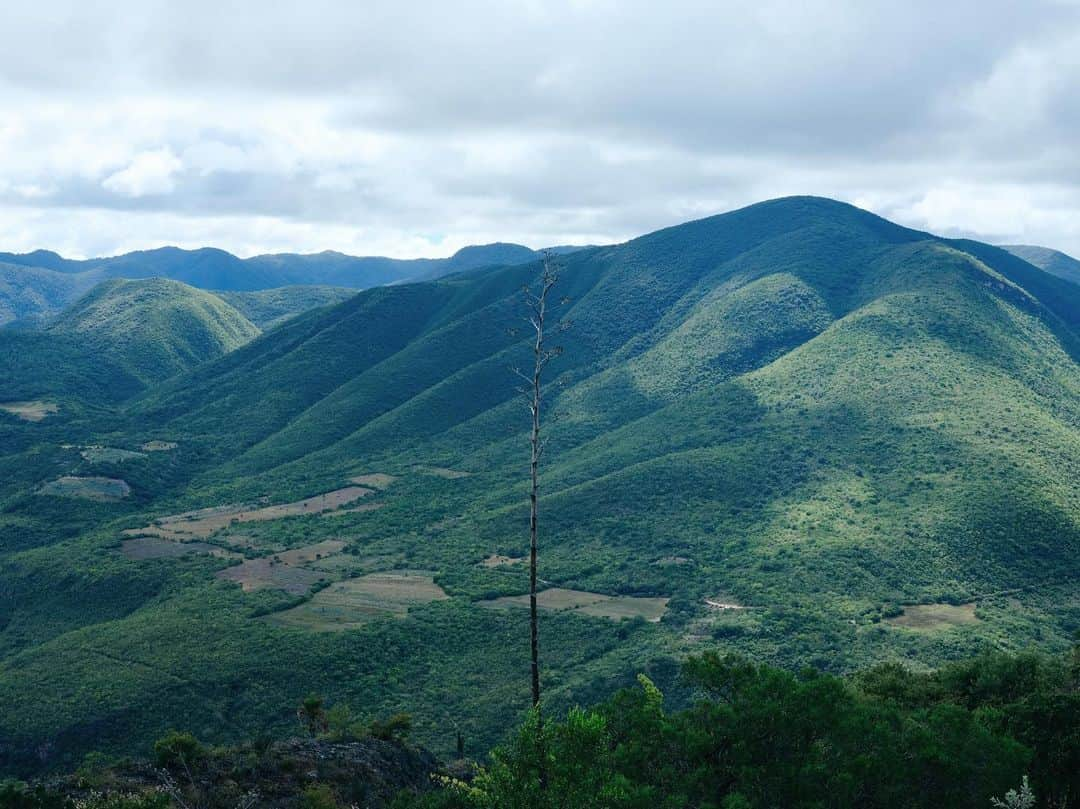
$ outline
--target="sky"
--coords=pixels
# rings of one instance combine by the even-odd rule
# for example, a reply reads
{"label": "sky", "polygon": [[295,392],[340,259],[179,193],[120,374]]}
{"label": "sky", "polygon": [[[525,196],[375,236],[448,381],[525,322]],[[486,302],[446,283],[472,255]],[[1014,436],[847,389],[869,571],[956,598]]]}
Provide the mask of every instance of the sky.
{"label": "sky", "polygon": [[244,256],[266,252],[335,250],[358,255],[443,256],[467,244],[512,240],[529,245],[617,242],[665,226],[789,194],[815,194],[849,201],[908,226],[991,241],[1043,244],[1080,256],[1080,0],[906,0],[824,0],[732,2],[561,0],[294,2],[38,0],[0,5],[0,250],[52,249],[76,258],[165,245],[220,247]]}

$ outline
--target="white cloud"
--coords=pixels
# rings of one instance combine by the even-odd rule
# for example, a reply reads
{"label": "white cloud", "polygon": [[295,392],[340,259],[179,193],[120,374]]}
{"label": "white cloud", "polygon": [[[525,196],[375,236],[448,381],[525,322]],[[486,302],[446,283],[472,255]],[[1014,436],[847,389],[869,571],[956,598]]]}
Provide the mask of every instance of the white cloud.
{"label": "white cloud", "polygon": [[1032,1],[1019,15],[1012,0],[886,4],[841,0],[765,0],[756,4],[672,0],[662,8],[646,0],[467,0],[453,4],[376,0],[360,5],[324,0],[274,3],[146,0],[95,4],[43,0],[25,8],[0,7],[6,46],[0,53],[0,202],[20,225],[0,228],[0,250],[50,246],[84,254],[163,242],[213,244],[239,252],[331,248],[363,253],[438,254],[467,241],[506,239],[533,244],[624,239],[650,229],[781,194],[810,193],[861,201],[912,226],[1048,243],[1080,254],[1080,151],[1074,147],[1080,114],[1080,5]]}
{"label": "white cloud", "polygon": [[126,168],[110,175],[102,181],[102,185],[106,190],[132,197],[140,197],[157,194],[168,194],[176,188],[174,177],[182,169],[182,162],[167,146],[156,150],[138,153]]}

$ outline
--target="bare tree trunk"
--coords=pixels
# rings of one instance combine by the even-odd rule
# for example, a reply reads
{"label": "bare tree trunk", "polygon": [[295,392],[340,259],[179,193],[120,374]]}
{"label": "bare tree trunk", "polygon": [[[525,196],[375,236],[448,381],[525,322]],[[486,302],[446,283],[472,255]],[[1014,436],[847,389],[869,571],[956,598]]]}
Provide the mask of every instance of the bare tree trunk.
{"label": "bare tree trunk", "polygon": [[542,378],[544,369],[551,360],[561,354],[561,347],[548,348],[545,343],[545,319],[547,315],[548,296],[558,280],[558,272],[550,257],[545,255],[538,289],[526,285],[525,296],[529,312],[528,320],[534,329],[533,354],[534,363],[531,375],[514,367],[514,372],[526,384],[519,390],[526,396],[531,417],[530,454],[530,546],[529,585],[532,706],[537,716],[537,747],[540,758],[539,773],[541,789],[547,788],[547,775],[544,763],[543,727],[541,711],[541,694],[539,656],[539,638],[537,592],[538,576],[538,481],[539,463],[544,450],[544,443],[541,439],[541,413],[543,394]]}
{"label": "bare tree trunk", "polygon": [[541,694],[540,689],[537,592],[538,520],[538,472],[540,449],[541,380],[543,367],[543,356],[544,322],[547,289],[543,289],[536,312],[536,339],[534,345],[534,367],[531,411],[532,419],[530,481],[530,616],[532,702],[539,715]]}

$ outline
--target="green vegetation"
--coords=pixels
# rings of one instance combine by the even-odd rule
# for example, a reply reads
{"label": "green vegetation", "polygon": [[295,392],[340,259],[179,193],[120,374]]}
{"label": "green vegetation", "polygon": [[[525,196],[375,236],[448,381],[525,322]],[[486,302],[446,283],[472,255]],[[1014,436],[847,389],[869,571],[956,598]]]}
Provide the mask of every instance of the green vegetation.
{"label": "green vegetation", "polygon": [[[996,248],[909,231],[844,204],[794,197],[561,257],[560,293],[570,297],[564,355],[550,366],[552,427],[541,482],[541,577],[546,590],[588,595],[580,607],[540,613],[546,715],[601,702],[641,671],[678,703],[678,660],[708,652],[735,652],[794,671],[807,664],[835,675],[890,660],[925,669],[990,648],[1065,651],[1080,623],[1080,289]],[[112,755],[144,750],[182,715],[199,738],[216,745],[293,727],[292,705],[311,689],[372,716],[412,712],[415,738],[446,754],[460,729],[469,755],[480,756],[527,712],[527,611],[484,606],[528,592],[526,566],[484,561],[521,558],[527,549],[527,437],[509,366],[527,359],[518,293],[537,267],[486,268],[429,282],[381,287],[303,314],[176,377],[147,384],[113,353],[89,359],[66,333],[0,333],[0,345],[32,347],[50,360],[0,354],[0,366],[21,369],[9,401],[52,400],[60,411],[34,424],[0,412],[0,738],[0,772],[74,766],[90,744]],[[425,570],[424,587],[447,598],[404,598],[375,610],[342,585],[376,575],[401,578]],[[34,494],[51,480],[105,476],[126,480],[130,495],[106,504]],[[137,448],[153,440],[176,447],[107,466],[63,446]],[[355,484],[378,491],[335,509],[295,507],[376,472],[396,478]],[[230,504],[244,509],[200,524],[198,534],[170,536],[169,516]],[[176,554],[125,544],[132,532],[207,544]],[[318,559],[279,556],[332,541],[342,544]],[[264,572],[273,586],[241,587]],[[148,337],[151,345],[174,345],[165,332]]]}
{"label": "green vegetation", "polygon": [[213,295],[164,278],[134,281],[111,281],[103,283],[66,310],[50,327],[50,331],[73,337],[97,351],[115,356],[140,380],[147,382],[168,378],[235,349],[259,335],[259,329],[233,308]]}
{"label": "green vegetation", "polygon": [[355,294],[355,290],[341,287],[319,286],[291,286],[279,288],[244,292],[215,292],[217,296],[233,307],[260,329],[268,330],[303,312],[317,308],[338,303]]}
{"label": "green vegetation", "polygon": [[[709,652],[686,663],[686,678],[699,695],[692,707],[672,713],[665,711],[663,695],[647,677],[594,709],[573,708],[562,723],[546,725],[542,743],[535,739],[535,713],[470,783],[445,777],[441,791],[400,799],[397,807],[523,809],[570,806],[609,809],[813,807],[986,807],[1020,786],[1047,807],[1069,807],[1080,793],[1080,698],[1077,663],[1030,656],[987,655],[922,675],[896,665],[877,666],[847,681],[808,669],[796,674]],[[546,790],[540,783],[541,766],[548,775]]]}

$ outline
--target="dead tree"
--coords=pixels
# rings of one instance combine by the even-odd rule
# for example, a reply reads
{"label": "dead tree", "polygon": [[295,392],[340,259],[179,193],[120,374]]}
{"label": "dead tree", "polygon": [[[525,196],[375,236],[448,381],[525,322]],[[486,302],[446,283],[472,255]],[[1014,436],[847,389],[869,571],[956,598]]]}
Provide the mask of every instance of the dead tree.
{"label": "dead tree", "polygon": [[[529,581],[532,704],[538,715],[538,733],[542,733],[539,714],[541,701],[537,596],[538,520],[538,483],[539,465],[546,443],[541,437],[544,370],[551,361],[562,354],[561,346],[549,347],[546,341],[547,320],[551,312],[550,296],[559,279],[558,267],[550,253],[545,253],[539,278],[533,283],[525,285],[523,289],[528,321],[533,330],[531,340],[533,359],[531,373],[515,367],[512,371],[525,383],[518,389],[526,398],[531,419],[530,448],[530,530]],[[556,331],[564,331],[569,324],[560,321]]]}

